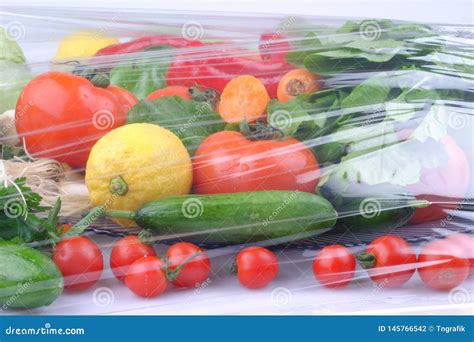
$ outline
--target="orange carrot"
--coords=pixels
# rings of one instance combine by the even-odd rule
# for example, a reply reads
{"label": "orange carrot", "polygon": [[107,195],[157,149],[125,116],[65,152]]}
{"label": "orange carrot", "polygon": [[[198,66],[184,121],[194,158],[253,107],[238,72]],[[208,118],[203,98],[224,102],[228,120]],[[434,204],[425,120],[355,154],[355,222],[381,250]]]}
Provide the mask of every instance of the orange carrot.
{"label": "orange carrot", "polygon": [[313,74],[304,68],[296,69],[290,71],[283,76],[278,84],[277,95],[278,100],[282,102],[286,102],[295,97],[303,93],[310,93],[318,91],[321,87],[320,78],[318,75]]}
{"label": "orange carrot", "polygon": [[222,92],[218,109],[221,116],[225,122],[242,122],[245,117],[247,118],[248,122],[252,122],[264,114],[269,101],[269,96],[265,87],[259,79],[249,75],[244,75],[233,79],[227,84]]}

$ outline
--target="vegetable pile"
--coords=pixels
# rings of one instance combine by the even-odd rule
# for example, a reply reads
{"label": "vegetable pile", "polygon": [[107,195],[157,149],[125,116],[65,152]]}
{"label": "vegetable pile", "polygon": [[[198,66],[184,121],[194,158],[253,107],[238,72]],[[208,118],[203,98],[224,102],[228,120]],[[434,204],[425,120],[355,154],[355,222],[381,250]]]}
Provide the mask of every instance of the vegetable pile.
{"label": "vegetable pile", "polygon": [[[310,26],[277,34],[265,33],[260,37],[258,53],[231,41],[191,40],[167,34],[146,36],[124,42],[109,36],[95,40],[92,32],[72,34],[63,40],[55,57],[55,68],[31,78],[21,47],[0,32],[0,72],[4,77],[2,111],[15,109],[13,121],[1,120],[2,165],[32,165],[38,161],[55,163],[62,174],[76,174],[72,182],[86,194],[87,201],[71,202],[70,193],[57,185],[65,180],[61,177],[36,175],[26,171],[11,179],[11,169],[3,172],[0,187],[0,260],[0,278],[0,302],[7,307],[35,307],[51,304],[63,290],[83,291],[100,281],[106,261],[99,246],[83,233],[91,224],[126,228],[132,234],[115,242],[109,263],[115,277],[139,297],[158,297],[170,287],[192,288],[206,282],[212,272],[211,259],[205,249],[211,244],[240,246],[231,269],[242,286],[253,290],[267,286],[279,275],[278,250],[261,246],[287,246],[300,239],[315,242],[322,233],[341,234],[363,231],[378,235],[361,254],[339,244],[325,246],[316,254],[311,267],[318,284],[330,288],[349,286],[359,267],[368,270],[365,277],[384,287],[401,287],[418,271],[423,283],[436,290],[449,290],[463,283],[472,272],[473,240],[468,234],[447,234],[446,238],[429,242],[418,255],[405,239],[390,232],[397,228],[410,224],[451,222],[454,212],[463,210],[472,180],[466,145],[453,131],[453,121],[472,112],[474,72],[472,38],[453,39],[426,25],[378,20],[357,22],[349,21],[339,27]],[[158,256],[152,244],[163,241],[172,243],[164,256]],[[71,204],[81,203],[82,218],[70,215]],[[25,291],[19,296],[16,291],[30,282]]]}

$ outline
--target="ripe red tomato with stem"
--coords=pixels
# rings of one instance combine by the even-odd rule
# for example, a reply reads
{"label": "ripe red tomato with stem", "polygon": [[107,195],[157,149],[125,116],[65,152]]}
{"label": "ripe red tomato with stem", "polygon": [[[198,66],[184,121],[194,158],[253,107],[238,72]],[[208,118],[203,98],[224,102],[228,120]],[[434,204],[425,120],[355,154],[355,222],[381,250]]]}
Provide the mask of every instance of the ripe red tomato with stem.
{"label": "ripe red tomato with stem", "polygon": [[194,156],[193,169],[194,189],[196,193],[203,194],[229,193],[268,190],[295,190],[313,192],[318,183],[320,174],[318,162],[313,154],[304,144],[293,138],[288,138],[281,140],[264,139],[260,140],[251,140],[241,133],[233,131],[222,131],[209,136],[200,144]]}
{"label": "ripe red tomato with stem", "polygon": [[65,288],[71,290],[83,290],[89,288],[97,282],[101,275],[103,268],[103,258],[100,250],[96,243],[86,237],[80,236],[75,236],[63,240],[59,242],[54,250],[52,258],[55,263],[60,270],[64,278]]}
{"label": "ripe red tomato with stem", "polygon": [[375,282],[384,287],[399,287],[406,283],[412,276],[416,269],[416,263],[417,259],[416,254],[407,242],[402,237],[391,235],[385,235],[373,240],[367,247],[364,253],[359,254],[357,258],[363,268],[368,269],[369,276]]}
{"label": "ripe red tomato with stem", "polygon": [[320,250],[315,257],[312,267],[314,276],[320,283],[329,288],[343,287],[349,284],[355,274],[356,261],[354,256],[348,248],[341,245],[335,244],[333,245],[327,246]]}
{"label": "ripe red tomato with stem", "polygon": [[27,152],[36,157],[49,158],[64,162],[74,167],[84,167],[91,149],[96,141],[111,130],[126,123],[126,115],[132,106],[138,102],[134,95],[124,89],[110,85],[102,79],[94,78],[89,79],[68,73],[52,71],[37,76],[26,85],[19,98],[16,106],[15,121],[16,127],[20,140],[24,139]]}
{"label": "ripe red tomato with stem", "polygon": [[180,242],[172,245],[166,252],[166,260],[171,271],[175,271],[182,264],[189,260],[180,270],[176,277],[171,281],[174,286],[191,288],[197,286],[208,278],[211,266],[209,257],[204,251],[194,244],[186,242]]}
{"label": "ripe red tomato with stem", "polygon": [[[180,264],[172,269],[171,263],[155,256],[147,256],[139,259],[132,263],[126,272],[125,283],[128,288],[138,296],[147,297],[155,297],[161,295],[167,289],[168,282],[172,282],[180,276],[181,272],[188,264],[201,255],[201,252],[191,252],[188,245],[188,249],[184,248],[188,253],[186,258],[181,259],[179,254],[172,253],[175,257],[179,256],[179,260],[174,260]],[[193,275],[189,273],[192,269],[187,269],[184,274],[186,275],[183,279],[184,285],[188,284],[184,281],[192,281]],[[178,246],[175,251],[178,251],[184,247]],[[196,265],[192,268],[196,270]]]}
{"label": "ripe red tomato with stem", "polygon": [[440,290],[444,291],[452,289],[456,287],[466,280],[469,274],[470,267],[470,263],[468,259],[459,256],[460,252],[459,247],[447,239],[432,241],[425,245],[418,257],[418,261],[419,265],[418,270],[420,277],[427,286],[436,290]]}
{"label": "ripe red tomato with stem", "polygon": [[263,288],[273,281],[277,275],[279,270],[278,260],[274,252],[262,247],[248,247],[239,252],[236,258],[236,262],[234,266],[239,282],[244,286],[251,289]]}
{"label": "ripe red tomato with stem", "polygon": [[153,247],[142,242],[138,236],[132,235],[119,239],[113,246],[110,256],[110,266],[115,277],[120,281],[124,281],[127,269],[135,261],[143,257],[150,256],[157,256],[153,248]]}

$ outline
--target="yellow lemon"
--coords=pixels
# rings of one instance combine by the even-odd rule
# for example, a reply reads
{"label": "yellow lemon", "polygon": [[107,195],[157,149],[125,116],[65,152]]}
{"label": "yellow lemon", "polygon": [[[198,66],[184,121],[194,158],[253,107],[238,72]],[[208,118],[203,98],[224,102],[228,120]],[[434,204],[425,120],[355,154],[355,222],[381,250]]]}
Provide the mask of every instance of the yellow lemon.
{"label": "yellow lemon", "polygon": [[54,58],[56,60],[89,57],[94,55],[100,49],[110,45],[119,43],[118,39],[111,37],[105,35],[99,31],[83,31],[71,34],[67,36],[61,41],[57,52]]}
{"label": "yellow lemon", "polygon": [[[186,149],[178,137],[170,131],[157,125],[144,123],[137,123],[123,126],[115,129],[104,136],[93,146],[87,163],[85,179],[92,205],[105,205],[107,210],[128,210],[135,211],[147,203],[163,197],[188,194],[192,185],[192,165],[190,157]],[[123,226],[134,226],[129,220],[117,220]]]}

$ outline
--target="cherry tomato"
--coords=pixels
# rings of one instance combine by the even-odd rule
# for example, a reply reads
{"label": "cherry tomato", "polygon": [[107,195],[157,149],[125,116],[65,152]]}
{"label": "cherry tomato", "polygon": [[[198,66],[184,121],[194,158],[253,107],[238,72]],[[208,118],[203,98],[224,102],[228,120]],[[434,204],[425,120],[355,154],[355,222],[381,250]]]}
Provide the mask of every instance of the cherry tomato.
{"label": "cherry tomato", "polygon": [[452,242],[446,239],[444,240],[438,240],[430,242],[425,246],[418,257],[419,266],[418,271],[421,278],[426,285],[437,290],[449,290],[456,287],[466,280],[469,274],[470,265],[469,260],[458,256],[459,254],[459,247]]}
{"label": "cherry tomato", "polygon": [[204,140],[198,148],[195,154],[193,166],[194,188],[197,193],[204,194],[227,193],[268,190],[295,190],[313,192],[319,180],[319,166],[316,159],[312,153],[304,144],[293,138],[288,138],[280,141],[268,140],[253,141],[248,139],[241,133],[233,131],[223,131],[211,135]]}
{"label": "cherry tomato", "polygon": [[459,256],[470,260],[470,275],[474,275],[474,239],[470,236],[466,234],[454,234],[446,237],[447,240],[451,241],[459,246],[460,250],[460,254]]}
{"label": "cherry tomato", "polygon": [[125,278],[125,284],[135,294],[142,297],[155,297],[161,295],[166,290],[168,283],[165,270],[166,264],[162,259],[154,256],[148,256],[136,260],[128,269]]}
{"label": "cherry tomato", "polygon": [[356,261],[354,256],[349,249],[341,245],[336,244],[334,245],[326,246],[317,254],[313,262],[313,272],[317,280],[325,286],[331,288],[342,287],[348,285],[352,279],[354,275],[356,265]]}
{"label": "cherry tomato", "polygon": [[415,253],[410,246],[405,240],[397,236],[388,235],[377,238],[367,246],[365,253],[359,255],[358,258],[364,268],[369,269],[369,276],[375,282],[385,287],[398,287],[404,284],[411,278],[415,271],[417,258]]}
{"label": "cherry tomato", "polygon": [[51,158],[68,164],[74,167],[84,167],[86,163],[90,150],[96,141],[111,130],[126,123],[126,115],[132,106],[138,102],[134,95],[126,90],[113,86],[105,88],[97,87],[88,80],[82,77],[67,73],[52,71],[38,76],[29,82],[23,90],[17,102],[15,124],[20,140],[24,139],[28,152],[36,157]]}
{"label": "cherry tomato", "polygon": [[275,254],[269,250],[261,247],[248,247],[239,252],[236,258],[237,276],[240,283],[244,286],[251,289],[263,288],[273,281],[273,279],[277,276],[279,268],[277,258]]}
{"label": "cherry tomato", "polygon": [[122,238],[115,243],[110,254],[110,266],[115,277],[121,281],[124,281],[127,269],[133,262],[143,257],[150,256],[155,256],[156,254],[152,246],[142,243],[137,236],[128,236],[123,238]]}
{"label": "cherry tomato", "polygon": [[65,288],[72,290],[83,290],[88,288],[95,284],[100,277],[103,269],[103,258],[100,250],[96,243],[85,237],[75,236],[63,240],[58,243],[53,253],[52,259],[60,270],[64,278]]}
{"label": "cherry tomato", "polygon": [[197,286],[208,278],[210,270],[210,260],[206,253],[197,246],[191,243],[184,242],[180,242],[172,245],[168,250],[166,254],[166,259],[169,263],[168,266],[171,271],[175,271],[177,267],[178,267],[188,260],[191,260],[181,268],[180,267],[177,277],[171,281],[173,285],[180,287],[187,287],[189,288]]}

